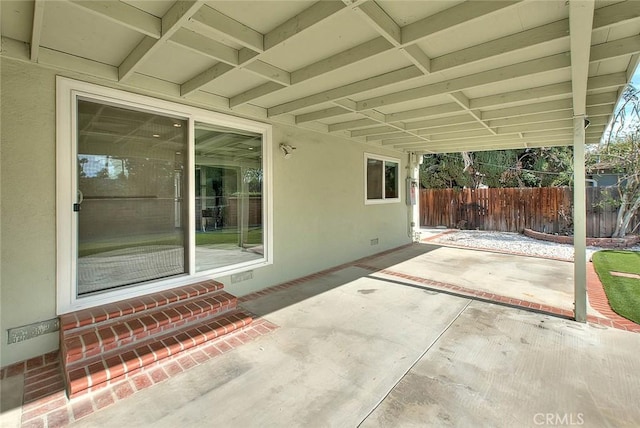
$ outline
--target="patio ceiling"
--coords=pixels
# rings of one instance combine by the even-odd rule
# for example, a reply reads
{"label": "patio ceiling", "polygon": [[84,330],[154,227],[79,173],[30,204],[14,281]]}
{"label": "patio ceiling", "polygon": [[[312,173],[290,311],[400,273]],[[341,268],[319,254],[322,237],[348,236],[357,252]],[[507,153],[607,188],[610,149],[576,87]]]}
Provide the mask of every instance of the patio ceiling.
{"label": "patio ceiling", "polygon": [[622,90],[635,70],[640,50],[640,1],[549,0],[499,1],[279,1],[88,1],[2,0],[2,56],[40,64],[98,78],[166,98],[183,98],[192,104],[264,120],[293,124],[367,143],[412,152],[455,152],[573,144],[573,117],[586,114],[591,124],[586,131],[586,143],[599,141]]}

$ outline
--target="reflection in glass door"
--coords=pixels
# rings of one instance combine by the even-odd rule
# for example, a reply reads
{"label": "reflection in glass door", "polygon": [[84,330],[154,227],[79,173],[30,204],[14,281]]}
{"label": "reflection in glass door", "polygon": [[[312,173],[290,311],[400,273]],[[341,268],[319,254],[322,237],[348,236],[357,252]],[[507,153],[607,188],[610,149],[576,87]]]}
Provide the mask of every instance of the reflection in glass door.
{"label": "reflection in glass door", "polygon": [[77,176],[78,198],[74,208],[77,214],[77,294],[83,295],[187,273],[187,214],[188,204],[182,202],[186,193],[184,175],[186,164],[188,122],[182,119],[79,99],[77,121]]}
{"label": "reflection in glass door", "polygon": [[205,271],[261,259],[264,257],[263,220],[263,163],[262,156],[263,142],[261,134],[231,129],[204,123],[196,122],[195,127],[195,222],[196,226],[195,241],[195,267],[197,272]]}

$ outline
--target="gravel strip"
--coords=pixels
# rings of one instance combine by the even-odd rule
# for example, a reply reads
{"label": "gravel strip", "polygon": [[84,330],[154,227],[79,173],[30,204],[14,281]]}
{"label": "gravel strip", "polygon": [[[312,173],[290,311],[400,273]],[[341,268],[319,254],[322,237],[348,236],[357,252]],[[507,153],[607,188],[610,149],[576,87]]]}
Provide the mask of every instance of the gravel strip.
{"label": "gravel strip", "polygon": [[[472,248],[485,249],[543,257],[568,260],[573,260],[574,256],[574,250],[572,245],[552,243],[552,242],[538,240],[516,233],[469,230],[462,230],[448,233],[430,240],[429,243],[436,243],[467,247]],[[593,253],[605,248],[588,246],[587,249],[587,258],[590,260]],[[640,251],[640,245],[626,249],[636,251]]]}

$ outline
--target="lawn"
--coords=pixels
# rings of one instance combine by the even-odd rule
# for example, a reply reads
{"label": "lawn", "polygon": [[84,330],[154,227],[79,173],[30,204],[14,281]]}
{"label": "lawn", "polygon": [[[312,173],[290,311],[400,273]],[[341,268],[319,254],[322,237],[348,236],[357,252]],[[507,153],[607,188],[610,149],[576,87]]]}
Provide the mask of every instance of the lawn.
{"label": "lawn", "polygon": [[611,275],[610,272],[621,272],[640,275],[640,252],[610,250],[600,251],[595,253],[592,258],[595,269],[602,283],[610,305],[615,312],[628,319],[640,324],[640,279],[626,278]]}

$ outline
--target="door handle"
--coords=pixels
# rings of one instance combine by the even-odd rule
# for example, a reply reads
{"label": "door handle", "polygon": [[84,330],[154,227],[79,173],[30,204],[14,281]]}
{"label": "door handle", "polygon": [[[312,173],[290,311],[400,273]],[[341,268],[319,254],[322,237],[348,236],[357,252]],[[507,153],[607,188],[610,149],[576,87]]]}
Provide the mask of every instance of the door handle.
{"label": "door handle", "polygon": [[83,194],[78,188],[77,193],[77,198],[78,202],[73,204],[73,212],[79,212],[81,209],[81,205],[83,201]]}

